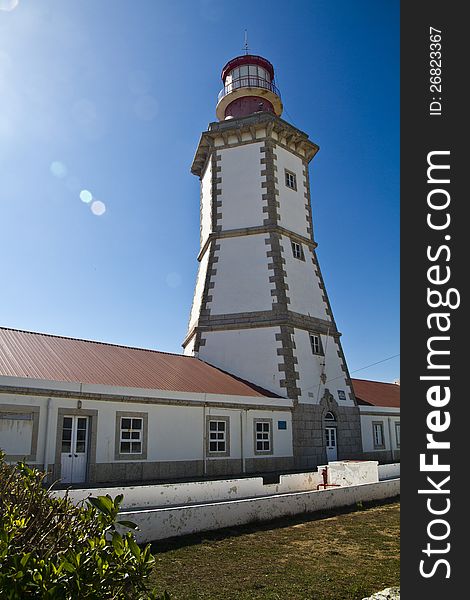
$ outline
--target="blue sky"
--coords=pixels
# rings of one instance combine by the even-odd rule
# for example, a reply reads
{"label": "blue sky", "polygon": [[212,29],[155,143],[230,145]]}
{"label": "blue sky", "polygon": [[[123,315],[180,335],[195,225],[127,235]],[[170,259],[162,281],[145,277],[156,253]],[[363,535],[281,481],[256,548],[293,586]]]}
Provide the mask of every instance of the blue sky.
{"label": "blue sky", "polygon": [[[284,2],[260,0],[254,3],[220,0],[79,0],[0,0],[0,325],[176,352],[185,336],[196,273],[199,238],[199,181],[188,172],[200,134],[214,118],[222,65],[242,52],[244,29],[248,29],[250,51],[267,57],[274,65],[285,108],[283,118],[305,132],[321,147],[311,166],[313,218],[320,263],[352,376],[389,381],[399,377],[399,358],[362,370],[358,369],[399,353],[399,0],[317,0]],[[89,190],[93,196],[91,204],[80,200],[80,190]]]}

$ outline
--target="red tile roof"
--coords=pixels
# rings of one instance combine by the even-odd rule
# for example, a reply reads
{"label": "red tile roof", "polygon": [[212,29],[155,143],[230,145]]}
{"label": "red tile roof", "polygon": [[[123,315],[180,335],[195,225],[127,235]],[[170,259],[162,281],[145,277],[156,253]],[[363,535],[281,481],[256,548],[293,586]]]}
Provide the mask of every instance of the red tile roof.
{"label": "red tile roof", "polygon": [[228,395],[278,397],[277,395],[222,371],[196,358],[187,356],[98,342],[5,328],[0,327],[0,375],[15,377],[116,386]]}
{"label": "red tile roof", "polygon": [[400,408],[400,385],[398,384],[356,379],[351,379],[358,405],[366,405],[382,407],[387,407]]}

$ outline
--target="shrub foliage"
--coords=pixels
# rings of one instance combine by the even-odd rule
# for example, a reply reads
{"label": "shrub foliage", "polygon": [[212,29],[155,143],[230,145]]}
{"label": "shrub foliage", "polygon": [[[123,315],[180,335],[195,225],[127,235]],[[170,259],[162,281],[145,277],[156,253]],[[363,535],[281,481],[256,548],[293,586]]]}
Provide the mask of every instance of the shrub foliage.
{"label": "shrub foliage", "polygon": [[101,599],[114,599],[163,600],[169,596],[160,597],[153,591],[147,590],[147,581],[155,563],[148,544],[145,548],[139,547],[130,531],[121,534],[124,528],[136,528],[132,523],[117,520],[122,497],[101,496],[89,499],[85,505],[74,506],[68,498],[55,498],[44,485],[45,474],[22,463],[13,466],[5,463],[4,457],[0,452],[0,598],[7,600],[21,600],[29,598],[43,598],[52,600]]}

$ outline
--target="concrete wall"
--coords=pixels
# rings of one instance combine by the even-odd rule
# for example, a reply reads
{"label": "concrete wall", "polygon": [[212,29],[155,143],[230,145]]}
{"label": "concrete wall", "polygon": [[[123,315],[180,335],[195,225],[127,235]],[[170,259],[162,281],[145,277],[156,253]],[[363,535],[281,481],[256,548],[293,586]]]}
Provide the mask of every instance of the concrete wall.
{"label": "concrete wall", "polygon": [[[312,353],[309,331],[294,328],[295,344],[294,356],[298,359],[297,370],[300,376],[298,384],[301,390],[300,403],[318,404],[323,396],[326,387],[332,393],[337,403],[341,406],[355,406],[349,395],[350,391],[338,352],[338,347],[335,340],[332,336],[320,335],[323,347],[324,355],[316,355]],[[323,363],[325,363],[324,371],[327,377],[327,384],[322,384],[320,377]],[[338,393],[339,389],[345,393],[345,400],[341,399]]]}
{"label": "concrete wall", "polygon": [[[287,493],[316,490],[318,485],[324,483],[322,471],[326,466],[320,466],[316,472],[300,473],[281,475],[278,483],[264,484],[261,477],[237,479],[162,484],[158,485],[129,486],[106,488],[59,490],[53,492],[56,496],[64,497],[66,493],[73,503],[78,503],[88,497],[109,494],[112,498],[122,493],[123,497],[122,509],[141,508],[155,508],[242,499]],[[328,483],[343,486],[378,482],[377,463],[373,461],[344,462],[338,461],[327,464]]]}
{"label": "concrete wall", "polygon": [[[319,472],[282,475],[278,484],[263,484],[263,479],[259,477],[236,479],[154,485],[114,487],[110,488],[74,489],[68,491],[68,496],[74,503],[78,503],[88,497],[109,494],[112,498],[119,494],[124,494],[122,509],[140,508],[145,507],[151,508],[190,504],[205,502],[213,502],[240,499],[285,493],[314,490],[323,480]],[[61,497],[66,494],[66,490],[57,490],[52,493]]]}
{"label": "concrete wall", "polygon": [[222,181],[220,187],[222,193],[217,199],[223,203],[220,209],[222,215],[221,224],[224,230],[262,225],[264,219],[261,184],[265,177],[261,176],[260,153],[262,143],[257,142],[220,151],[221,159],[220,163]]}
{"label": "concrete wall", "polygon": [[[327,467],[328,483],[330,484],[342,486],[358,485],[368,483],[374,483],[379,480],[378,471],[378,465],[377,461],[334,461],[328,463]],[[318,472],[321,473],[325,466],[318,466]]]}
{"label": "concrete wall", "polygon": [[201,356],[207,362],[229,372],[239,374],[249,381],[253,381],[264,388],[280,395],[285,395],[285,389],[280,387],[280,380],[285,376],[278,370],[279,360],[277,349],[280,345],[276,340],[276,334],[280,333],[280,327],[267,327],[263,328],[231,330],[204,333],[205,344],[202,349]]}
{"label": "concrete wall", "polygon": [[[306,201],[304,195],[307,191],[303,174],[304,169],[302,161],[299,157],[277,145],[275,153],[277,157],[276,162],[278,183],[277,187],[279,191],[278,200],[280,204],[279,211],[280,219],[279,224],[283,227],[301,235],[305,237],[309,237],[307,229],[306,211],[305,207]],[[296,175],[297,190],[292,190],[285,185],[285,168]]]}
{"label": "concrete wall", "polygon": [[270,292],[273,286],[269,281],[268,260],[266,256],[266,235],[252,235],[221,239],[217,242],[220,247],[215,254],[218,259],[216,273],[211,280],[215,285],[211,292],[212,300],[207,304],[211,311],[211,315],[241,313],[246,312],[271,310],[273,299]]}
{"label": "concrete wall", "polygon": [[286,236],[281,236],[281,243],[283,247],[283,258],[285,259],[286,283],[288,284],[290,303],[289,309],[295,312],[312,316],[329,321],[331,320],[326,311],[326,305],[322,298],[323,293],[319,286],[318,278],[315,273],[314,266],[311,259],[311,252],[305,244],[302,245],[305,260],[294,258],[291,239]]}
{"label": "concrete wall", "polygon": [[400,463],[394,463],[390,464],[378,465],[378,474],[379,480],[382,480],[398,478],[400,477]]}
{"label": "concrete wall", "polygon": [[[195,323],[199,316],[206,277],[208,265],[209,254],[207,251],[202,258],[199,264],[192,307],[191,310],[189,325],[190,329]],[[184,353],[191,356],[191,352],[186,348]]]}
{"label": "concrete wall", "polygon": [[122,518],[136,523],[140,530],[135,533],[137,541],[141,543],[204,531],[236,526],[253,522],[267,521],[282,517],[291,516],[353,505],[360,502],[396,497],[400,489],[400,479],[317,491],[308,491],[249,499],[234,500],[225,502],[198,504],[192,506],[154,509],[138,511],[125,511],[121,513]]}

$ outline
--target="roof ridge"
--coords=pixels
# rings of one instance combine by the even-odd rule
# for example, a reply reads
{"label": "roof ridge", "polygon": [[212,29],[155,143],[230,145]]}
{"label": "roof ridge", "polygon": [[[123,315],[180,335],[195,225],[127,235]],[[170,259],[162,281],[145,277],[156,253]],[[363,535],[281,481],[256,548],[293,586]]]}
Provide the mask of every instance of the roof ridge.
{"label": "roof ridge", "polygon": [[195,357],[152,349],[133,346],[87,339],[55,334],[19,329],[8,327],[0,326],[0,330],[10,331],[35,335],[39,335],[49,337],[83,342],[123,348],[148,352],[154,352],[156,353],[187,358],[195,358]]}
{"label": "roof ridge", "polygon": [[368,382],[373,383],[379,383],[379,384],[395,386],[399,387],[398,384],[396,384],[392,382],[388,382],[373,380],[363,379],[351,377],[352,380]]}

